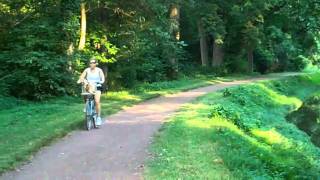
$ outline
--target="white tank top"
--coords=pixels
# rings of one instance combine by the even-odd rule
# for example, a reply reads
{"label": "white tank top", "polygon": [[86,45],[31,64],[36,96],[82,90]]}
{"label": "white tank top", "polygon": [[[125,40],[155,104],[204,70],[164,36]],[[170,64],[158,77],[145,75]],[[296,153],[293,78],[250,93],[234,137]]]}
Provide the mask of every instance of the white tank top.
{"label": "white tank top", "polygon": [[95,68],[93,71],[89,68],[87,68],[86,73],[86,79],[87,79],[89,83],[97,83],[101,81],[100,73],[101,69],[99,68]]}

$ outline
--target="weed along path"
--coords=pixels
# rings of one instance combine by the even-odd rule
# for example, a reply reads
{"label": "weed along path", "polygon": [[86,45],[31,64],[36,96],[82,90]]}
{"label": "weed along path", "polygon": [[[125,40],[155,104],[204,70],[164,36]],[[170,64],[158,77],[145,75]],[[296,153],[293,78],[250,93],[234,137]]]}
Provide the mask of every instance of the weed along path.
{"label": "weed along path", "polygon": [[75,131],[52,145],[44,148],[39,152],[35,156],[30,162],[16,170],[3,174],[0,179],[36,180],[53,179],[92,179],[96,180],[103,179],[143,179],[142,174],[145,160],[148,156],[147,150],[153,136],[158,130],[166,119],[173,114],[184,104],[189,102],[202,95],[228,87],[235,86],[261,80],[281,77],[295,75],[295,73],[287,73],[279,75],[255,78],[240,81],[226,82],[175,94],[164,96],[149,100],[119,112],[117,114],[107,117],[107,121],[100,129],[91,131]]}

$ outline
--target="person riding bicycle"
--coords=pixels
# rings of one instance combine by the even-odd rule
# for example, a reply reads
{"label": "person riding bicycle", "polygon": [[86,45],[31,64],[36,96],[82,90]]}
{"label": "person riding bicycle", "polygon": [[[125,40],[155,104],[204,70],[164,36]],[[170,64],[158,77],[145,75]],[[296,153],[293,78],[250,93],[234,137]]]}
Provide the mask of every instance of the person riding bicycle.
{"label": "person riding bicycle", "polygon": [[98,63],[96,59],[95,58],[91,58],[90,61],[90,67],[85,69],[83,73],[81,75],[78,81],[78,83],[82,83],[86,81],[85,80],[90,84],[94,84],[98,87],[97,88],[95,92],[95,97],[96,109],[97,115],[98,115],[96,124],[99,126],[102,124],[101,117],[101,107],[100,100],[102,88],[102,85],[105,81],[105,76],[102,70],[98,67],[97,66]]}

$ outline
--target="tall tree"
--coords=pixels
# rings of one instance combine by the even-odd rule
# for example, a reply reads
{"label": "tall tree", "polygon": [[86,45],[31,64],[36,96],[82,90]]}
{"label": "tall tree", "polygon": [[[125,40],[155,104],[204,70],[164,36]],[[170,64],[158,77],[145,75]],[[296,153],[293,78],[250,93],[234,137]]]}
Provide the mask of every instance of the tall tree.
{"label": "tall tree", "polygon": [[79,44],[78,48],[79,50],[83,50],[85,48],[86,38],[87,21],[86,10],[86,4],[85,2],[81,2],[80,7],[81,19],[80,36]]}
{"label": "tall tree", "polygon": [[171,29],[170,27],[174,40],[175,38],[178,42],[180,39],[180,9],[179,5],[175,4],[172,4],[170,8],[170,13]]}
{"label": "tall tree", "polygon": [[209,56],[208,47],[208,40],[207,35],[204,28],[202,20],[200,19],[198,22],[198,29],[200,41],[200,45],[201,59],[201,63],[203,67],[208,66],[208,58],[209,60],[208,54]]}
{"label": "tall tree", "polygon": [[[179,5],[175,4],[172,4],[169,10],[170,10],[169,15],[170,13],[170,31],[174,40],[178,42],[180,39],[180,9]],[[177,54],[174,54],[173,57],[170,58],[170,62],[171,66],[169,69],[169,76],[174,79],[177,78],[178,70],[178,63],[177,58],[178,60]]]}
{"label": "tall tree", "polygon": [[224,54],[223,49],[224,37],[226,33],[224,22],[221,16],[222,15],[218,12],[220,8],[215,4],[213,3],[207,3],[206,8],[208,9],[205,14],[202,14],[202,21],[204,22],[204,26],[207,34],[211,37],[212,43],[212,61],[211,65],[214,67],[219,67],[222,65],[223,61]]}

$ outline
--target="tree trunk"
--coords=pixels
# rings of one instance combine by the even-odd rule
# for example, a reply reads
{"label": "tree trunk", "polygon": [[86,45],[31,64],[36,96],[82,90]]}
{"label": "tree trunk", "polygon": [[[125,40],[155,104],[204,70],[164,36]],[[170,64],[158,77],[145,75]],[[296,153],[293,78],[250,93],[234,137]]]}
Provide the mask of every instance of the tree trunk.
{"label": "tree trunk", "polygon": [[176,5],[172,5],[170,11],[171,27],[172,25],[171,30],[174,38],[178,41],[180,40],[180,8]]}
{"label": "tree trunk", "polygon": [[212,64],[213,67],[219,67],[221,66],[223,62],[224,54],[223,49],[221,45],[215,42],[215,40],[213,40],[213,49]]}
{"label": "tree trunk", "polygon": [[[179,6],[175,5],[172,5],[170,9],[170,17],[171,25],[170,29],[172,36],[173,39],[177,41],[181,40],[180,39],[180,11]],[[174,52],[172,57],[169,59],[171,67],[171,68],[168,69],[168,74],[169,78],[174,79],[176,79],[178,74],[178,61],[176,55],[176,53]]]}
{"label": "tree trunk", "polygon": [[248,73],[253,73],[254,64],[252,63],[254,63],[253,50],[251,47],[249,50],[248,48]]}
{"label": "tree trunk", "polygon": [[207,37],[206,35],[202,24],[200,20],[198,23],[198,28],[200,39],[200,46],[201,58],[202,66],[208,66],[208,50]]}
{"label": "tree trunk", "polygon": [[79,50],[83,50],[85,48],[86,38],[86,10],[85,3],[81,3],[81,21],[80,36],[79,46],[78,48]]}
{"label": "tree trunk", "polygon": [[66,58],[68,66],[68,70],[72,73],[74,69],[73,68],[73,64],[74,56],[73,58],[74,51],[76,47],[74,46],[78,40],[77,34],[79,34],[73,30],[80,28],[76,25],[69,26],[73,21],[73,17],[77,14],[79,13],[80,3],[76,3],[71,0],[62,0],[59,8],[63,23],[63,25],[60,30],[63,35],[63,38],[60,44],[62,45],[62,50],[67,53],[66,54]]}
{"label": "tree trunk", "polygon": [[74,53],[74,46],[72,42],[69,44],[69,46],[67,50],[67,53],[68,57],[67,55],[68,59],[67,57],[68,65],[68,70],[70,71],[74,70],[72,68],[72,56]]}

